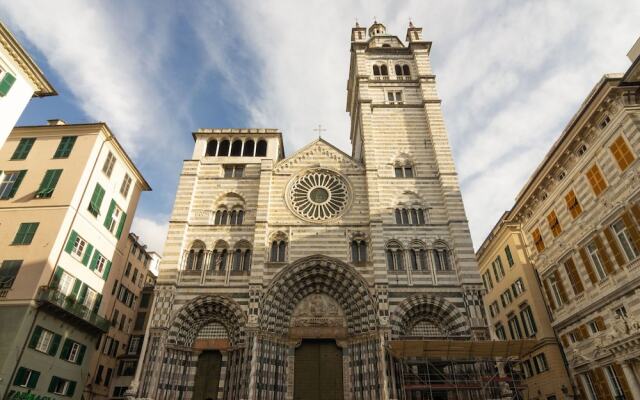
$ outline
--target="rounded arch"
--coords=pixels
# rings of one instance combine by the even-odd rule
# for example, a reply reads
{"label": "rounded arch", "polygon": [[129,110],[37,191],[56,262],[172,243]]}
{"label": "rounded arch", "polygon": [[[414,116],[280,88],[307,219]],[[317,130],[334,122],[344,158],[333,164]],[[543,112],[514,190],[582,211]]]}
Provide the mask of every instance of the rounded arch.
{"label": "rounded arch", "polygon": [[258,157],[266,157],[267,153],[267,141],[263,139],[259,139],[256,145],[255,156]]}
{"label": "rounded arch", "polygon": [[378,328],[376,305],[365,281],[355,269],[342,261],[321,255],[314,255],[297,260],[281,270],[273,279],[261,300],[259,322],[260,328],[266,331],[278,334],[285,335],[289,329],[291,317],[295,307],[301,300],[312,294],[322,293],[328,295],[338,302],[345,314],[347,323],[347,329],[350,334],[358,334],[372,331]]}
{"label": "rounded arch", "polygon": [[217,140],[213,139],[207,142],[206,151],[206,156],[216,156],[217,154],[218,143]]}
{"label": "rounded arch", "polygon": [[191,244],[189,248],[191,249],[198,250],[203,249],[201,250],[206,250],[206,244],[202,241],[198,239],[195,239]]}
{"label": "rounded arch", "polygon": [[225,207],[229,209],[238,208],[244,208],[246,203],[244,198],[241,194],[234,192],[227,192],[222,194],[216,199],[215,204],[217,208]]}
{"label": "rounded arch", "polygon": [[218,150],[218,156],[228,156],[229,154],[230,145],[230,141],[227,139],[221,141]]}
{"label": "rounded arch", "polygon": [[193,343],[202,327],[212,322],[219,322],[226,330],[232,345],[235,346],[242,343],[244,336],[244,330],[247,320],[246,316],[239,305],[232,299],[227,297],[216,295],[203,295],[192,300],[181,308],[174,317],[169,329],[168,336],[168,343],[188,347],[192,347]]}
{"label": "rounded arch", "polygon": [[254,140],[250,139],[244,142],[243,155],[244,156],[252,157],[254,154],[255,143]]}
{"label": "rounded arch", "polygon": [[438,326],[439,330],[448,337],[470,337],[471,333],[470,326],[467,319],[460,311],[457,307],[443,298],[421,294],[417,294],[406,299],[395,308],[391,315],[390,320],[393,337],[410,336],[415,325],[423,321],[427,321]]}

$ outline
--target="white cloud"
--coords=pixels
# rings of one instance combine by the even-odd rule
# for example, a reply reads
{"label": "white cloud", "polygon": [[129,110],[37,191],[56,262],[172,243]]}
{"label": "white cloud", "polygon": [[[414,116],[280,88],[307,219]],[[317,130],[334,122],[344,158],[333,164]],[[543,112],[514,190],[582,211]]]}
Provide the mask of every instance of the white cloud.
{"label": "white cloud", "polygon": [[134,218],[131,231],[139,236],[142,242],[147,245],[147,251],[154,251],[162,256],[163,253],[165,240],[167,236],[169,215],[154,215],[151,217],[146,217],[139,214]]}

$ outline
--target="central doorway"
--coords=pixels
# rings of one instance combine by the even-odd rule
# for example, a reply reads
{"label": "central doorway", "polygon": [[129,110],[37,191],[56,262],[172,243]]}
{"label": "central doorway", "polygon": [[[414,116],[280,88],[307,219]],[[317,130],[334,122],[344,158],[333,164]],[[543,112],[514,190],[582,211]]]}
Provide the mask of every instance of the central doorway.
{"label": "central doorway", "polygon": [[222,354],[218,351],[203,351],[198,357],[196,374],[195,376],[194,385],[193,400],[213,400],[217,399],[218,388],[219,384],[222,361]]}
{"label": "central doorway", "polygon": [[335,340],[325,339],[304,339],[299,347],[295,350],[294,373],[294,400],[340,400],[344,399],[343,380],[342,350],[337,345]]}

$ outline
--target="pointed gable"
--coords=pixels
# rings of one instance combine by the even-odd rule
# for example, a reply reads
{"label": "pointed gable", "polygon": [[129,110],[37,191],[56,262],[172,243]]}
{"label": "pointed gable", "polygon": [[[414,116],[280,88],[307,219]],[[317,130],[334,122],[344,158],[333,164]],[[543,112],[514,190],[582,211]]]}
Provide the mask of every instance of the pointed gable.
{"label": "pointed gable", "polygon": [[274,169],[274,173],[281,173],[285,174],[292,173],[304,168],[321,167],[333,169],[341,171],[347,174],[356,174],[365,172],[362,164],[355,160],[347,154],[323,139],[317,139],[277,164]]}

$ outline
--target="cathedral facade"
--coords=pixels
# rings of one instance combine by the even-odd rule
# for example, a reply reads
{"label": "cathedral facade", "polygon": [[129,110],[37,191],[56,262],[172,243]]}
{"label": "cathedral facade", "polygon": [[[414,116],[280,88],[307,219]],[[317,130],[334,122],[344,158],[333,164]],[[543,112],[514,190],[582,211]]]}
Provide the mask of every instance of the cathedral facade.
{"label": "cathedral facade", "polygon": [[431,43],[422,39],[422,29],[409,25],[405,41],[387,33],[384,25],[375,22],[369,29],[353,27],[346,108],[351,117],[352,154],[348,155],[320,138],[286,158],[280,131],[269,129],[201,129],[193,134],[195,144],[192,158],[184,162],[161,265],[152,320],[145,344],[144,363],[139,367],[133,389],[137,397],[160,399],[391,399],[400,397],[393,358],[388,351],[390,341],[409,338],[482,339],[488,334],[481,299],[481,285],[459,186],[429,59]]}

